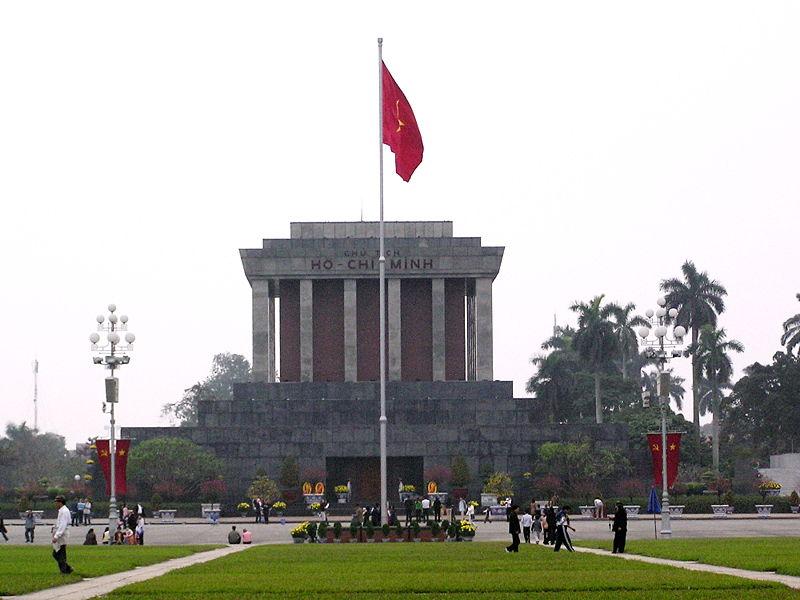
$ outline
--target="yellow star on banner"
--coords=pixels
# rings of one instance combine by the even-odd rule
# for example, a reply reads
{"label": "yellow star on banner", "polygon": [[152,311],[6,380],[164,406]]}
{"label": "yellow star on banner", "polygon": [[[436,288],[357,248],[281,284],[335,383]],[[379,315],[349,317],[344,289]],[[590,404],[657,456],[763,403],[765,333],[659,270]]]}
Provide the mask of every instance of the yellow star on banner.
{"label": "yellow star on banner", "polygon": [[658,444],[654,444],[652,447],[652,450],[657,451],[655,452],[659,451],[660,448]]}
{"label": "yellow star on banner", "polygon": [[673,442],[669,447],[669,450],[672,451],[676,450],[676,446]]}
{"label": "yellow star on banner", "polygon": [[119,457],[120,456],[124,456],[126,452],[124,449],[120,449],[118,452]]}

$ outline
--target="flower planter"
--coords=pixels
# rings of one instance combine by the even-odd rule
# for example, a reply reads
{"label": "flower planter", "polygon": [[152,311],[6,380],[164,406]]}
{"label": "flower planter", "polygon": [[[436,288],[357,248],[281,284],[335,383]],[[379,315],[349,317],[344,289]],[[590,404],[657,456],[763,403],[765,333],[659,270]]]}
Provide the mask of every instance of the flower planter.
{"label": "flower planter", "polygon": [[641,507],[638,505],[624,505],[624,508],[626,512],[628,517],[633,516],[637,516],[639,513]]}
{"label": "flower planter", "polygon": [[781,489],[767,489],[765,490],[761,490],[761,493],[766,496],[777,496],[781,493]]}
{"label": "flower planter", "polygon": [[594,506],[592,505],[590,506],[579,506],[579,509],[583,517],[593,517],[594,515]]}
{"label": "flower planter", "polygon": [[346,493],[337,493],[337,503],[342,504],[343,504],[347,503],[349,498],[348,499],[349,494],[345,492]]}
{"label": "flower planter", "polygon": [[764,504],[760,505],[755,505],[756,510],[760,518],[767,518],[770,516],[773,506],[774,505],[768,504]]}
{"label": "flower planter", "polygon": [[728,510],[729,506],[727,504],[719,505],[713,505],[712,503],[711,507],[714,517],[719,518],[723,518],[728,516]]}
{"label": "flower planter", "polygon": [[305,539],[306,538],[300,537],[292,537],[293,543],[297,544],[301,544],[304,543]]}
{"label": "flower planter", "polygon": [[674,517],[678,517],[682,516],[686,505],[670,505],[669,508],[670,512],[670,516]]}
{"label": "flower planter", "polygon": [[793,514],[798,514],[799,511],[800,513],[800,505],[798,506],[790,506],[790,509]]}
{"label": "flower planter", "polygon": [[474,536],[462,536],[462,541],[467,542],[472,542],[474,538]]}

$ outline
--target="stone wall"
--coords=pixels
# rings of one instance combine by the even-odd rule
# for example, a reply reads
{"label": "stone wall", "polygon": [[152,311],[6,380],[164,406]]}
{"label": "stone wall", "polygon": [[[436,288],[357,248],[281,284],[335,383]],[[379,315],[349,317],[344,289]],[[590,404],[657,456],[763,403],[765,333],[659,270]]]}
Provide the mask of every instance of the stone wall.
{"label": "stone wall", "polygon": [[[198,427],[162,428],[123,428],[123,434],[134,438],[136,442],[161,436],[182,436],[213,449],[229,466],[228,481],[233,490],[242,490],[260,467],[275,478],[285,456],[296,456],[302,468],[325,468],[327,457],[375,457],[379,455],[379,384],[371,382],[299,383],[256,383],[235,385],[233,401],[202,401],[198,408]],[[464,455],[474,478],[483,467],[518,474],[529,469],[540,444],[550,441],[577,441],[590,437],[601,447],[627,451],[627,427],[617,424],[591,425],[549,425],[540,421],[537,401],[530,398],[513,398],[512,382],[391,382],[387,384],[388,456],[422,456],[425,468],[436,465],[449,465],[453,455]]]}

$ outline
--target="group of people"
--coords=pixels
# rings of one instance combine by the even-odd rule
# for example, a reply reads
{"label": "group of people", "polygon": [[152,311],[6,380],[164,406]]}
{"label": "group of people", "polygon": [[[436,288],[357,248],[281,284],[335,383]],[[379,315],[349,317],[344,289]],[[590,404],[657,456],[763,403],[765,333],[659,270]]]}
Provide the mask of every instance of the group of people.
{"label": "group of people", "polygon": [[537,544],[554,545],[554,551],[558,552],[563,547],[568,551],[574,551],[569,533],[569,530],[575,531],[570,522],[569,515],[570,506],[557,507],[550,503],[544,508],[540,510],[532,500],[530,509],[524,511],[520,517],[520,507],[513,503],[508,507],[507,514],[509,525],[509,532],[512,537],[512,543],[506,548],[506,552],[518,552],[520,541],[520,531],[523,535],[526,543],[531,543],[531,539]]}
{"label": "group of people", "polygon": [[70,510],[71,514],[71,526],[89,525],[91,524],[92,510],[92,501],[88,498],[81,498],[74,501]]}
{"label": "group of people", "polygon": [[264,501],[260,498],[252,498],[252,506],[255,513],[255,523],[260,523],[269,524],[269,515],[271,508],[271,503]]}
{"label": "group of people", "polygon": [[252,536],[251,532],[244,528],[241,533],[237,530],[235,525],[233,525],[230,532],[228,534],[228,544],[234,545],[239,544],[252,544]]}
{"label": "group of people", "polygon": [[[358,504],[355,505],[354,513],[351,518],[351,526],[361,527],[370,524],[376,527],[381,526],[381,512],[379,503],[375,503],[373,507],[367,504],[362,507]],[[390,526],[396,524],[396,514],[391,504],[387,511],[387,522],[389,522]]]}
{"label": "group of people", "polygon": [[407,525],[413,520],[422,521],[434,520],[438,522],[442,520],[442,512],[443,504],[437,495],[432,502],[428,496],[422,496],[415,499],[408,498],[404,501],[405,519]]}

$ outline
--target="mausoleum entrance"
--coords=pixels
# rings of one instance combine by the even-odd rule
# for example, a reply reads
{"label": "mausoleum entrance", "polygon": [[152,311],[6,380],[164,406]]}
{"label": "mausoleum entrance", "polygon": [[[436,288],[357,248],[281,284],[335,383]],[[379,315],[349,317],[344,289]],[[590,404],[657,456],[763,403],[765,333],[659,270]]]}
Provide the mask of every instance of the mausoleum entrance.
{"label": "mausoleum entrance", "polygon": [[[329,488],[350,481],[352,492],[351,503],[365,503],[374,504],[380,502],[380,458],[371,457],[330,457],[326,459],[327,482]],[[419,490],[423,490],[423,457],[419,456],[409,457],[387,457],[387,479],[388,501],[396,507],[399,506],[398,486],[400,481],[406,484],[412,484]]]}

